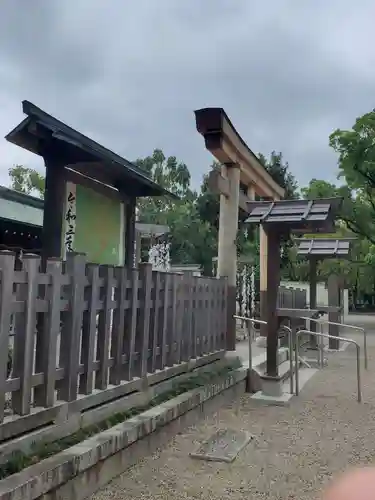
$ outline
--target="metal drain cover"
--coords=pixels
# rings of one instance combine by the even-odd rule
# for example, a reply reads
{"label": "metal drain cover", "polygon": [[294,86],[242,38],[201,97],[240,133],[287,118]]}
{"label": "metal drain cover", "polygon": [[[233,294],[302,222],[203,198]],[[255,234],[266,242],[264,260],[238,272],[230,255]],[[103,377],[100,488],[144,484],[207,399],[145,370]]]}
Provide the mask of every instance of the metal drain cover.
{"label": "metal drain cover", "polygon": [[254,436],[247,432],[239,430],[222,429],[218,431],[207,440],[203,442],[196,452],[189,454],[193,458],[209,461],[213,461],[230,463],[234,461],[238,454],[250,441]]}

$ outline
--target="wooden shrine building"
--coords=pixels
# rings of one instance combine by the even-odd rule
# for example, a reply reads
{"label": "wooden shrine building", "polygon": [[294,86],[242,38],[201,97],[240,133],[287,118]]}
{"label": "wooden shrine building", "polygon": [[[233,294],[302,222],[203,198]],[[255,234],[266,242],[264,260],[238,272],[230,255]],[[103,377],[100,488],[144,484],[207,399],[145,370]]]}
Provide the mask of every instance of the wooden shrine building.
{"label": "wooden shrine building", "polygon": [[[137,197],[172,195],[154,182],[145,172],[130,162],[87,137],[27,101],[23,101],[22,105],[26,118],[6,136],[7,140],[42,157],[46,168],[45,202],[32,197],[25,198],[22,194],[13,192],[4,188],[0,190],[1,201],[16,210],[14,203],[22,204],[26,202],[28,210],[15,219],[4,217],[4,212],[0,211],[2,232],[0,245],[18,246],[33,251],[39,246],[44,261],[51,257],[65,258],[66,252],[73,251],[87,254],[88,261],[93,260],[91,255],[97,255],[103,264],[120,265],[132,265],[134,261],[135,221],[135,211]],[[42,220],[37,223],[41,208]],[[15,230],[15,223],[19,230]]]}

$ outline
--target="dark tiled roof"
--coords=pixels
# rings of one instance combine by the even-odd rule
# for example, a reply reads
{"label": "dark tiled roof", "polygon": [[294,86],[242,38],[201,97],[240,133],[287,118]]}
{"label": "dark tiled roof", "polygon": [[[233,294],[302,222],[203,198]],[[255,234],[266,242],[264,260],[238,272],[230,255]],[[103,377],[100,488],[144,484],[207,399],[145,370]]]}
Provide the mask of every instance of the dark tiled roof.
{"label": "dark tiled roof", "polygon": [[338,198],[331,199],[303,200],[260,201],[252,201],[247,203],[249,216],[246,221],[248,223],[263,224],[267,225],[276,224],[285,229],[308,232],[309,230],[320,231],[332,231],[333,222],[336,214],[342,203],[342,199]]}
{"label": "dark tiled roof", "polygon": [[346,257],[349,255],[352,238],[341,239],[327,238],[305,238],[299,240],[299,242],[297,254],[301,256],[334,257],[332,258]]}
{"label": "dark tiled roof", "polygon": [[[27,116],[19,125],[6,135],[7,140],[38,155],[42,155],[37,138],[40,133],[44,142],[49,141],[52,147],[63,144],[68,152],[67,156],[72,163],[87,162],[89,170],[82,173],[102,182],[106,181],[112,186],[117,187],[121,185],[127,187],[128,192],[132,195],[132,189],[138,195],[135,188],[139,187],[138,191],[141,196],[148,196],[173,195],[157,184],[149,177],[147,173],[129,161],[101,145],[47,113],[28,101],[22,101],[23,111]],[[95,174],[100,174],[103,178],[95,177],[94,172],[94,165],[97,170]],[[128,188],[132,182],[133,189]]]}

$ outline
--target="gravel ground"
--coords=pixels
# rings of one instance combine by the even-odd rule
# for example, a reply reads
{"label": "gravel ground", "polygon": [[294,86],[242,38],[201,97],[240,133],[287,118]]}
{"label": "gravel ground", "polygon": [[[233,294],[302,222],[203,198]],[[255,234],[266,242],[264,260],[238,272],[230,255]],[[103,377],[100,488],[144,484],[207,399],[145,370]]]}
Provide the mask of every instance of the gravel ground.
{"label": "gravel ground", "polygon": [[[355,355],[352,349],[329,356],[329,366],[317,374],[305,387],[300,397],[294,400],[289,408],[269,407],[258,406],[245,395],[238,404],[223,408],[217,413],[174,439],[161,451],[147,458],[127,471],[94,496],[94,500],[125,499],[244,499],[307,499],[318,498],[321,489],[331,476],[352,466],[362,464],[372,464],[375,460],[375,337],[369,348],[370,370],[363,374],[363,404],[356,403]],[[239,428],[250,431],[256,436],[231,465],[189,459],[189,453],[197,448],[202,441],[210,436],[219,428]]]}

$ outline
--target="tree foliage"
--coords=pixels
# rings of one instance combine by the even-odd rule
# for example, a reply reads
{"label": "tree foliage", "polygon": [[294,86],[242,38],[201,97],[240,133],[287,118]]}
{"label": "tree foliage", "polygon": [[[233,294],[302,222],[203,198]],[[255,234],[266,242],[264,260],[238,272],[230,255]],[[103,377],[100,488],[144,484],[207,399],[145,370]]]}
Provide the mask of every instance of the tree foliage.
{"label": "tree foliage", "polygon": [[17,164],[10,168],[8,171],[11,181],[10,187],[15,190],[27,194],[32,195],[34,194],[42,198],[44,197],[45,183],[45,177],[34,169]]}
{"label": "tree foliage", "polygon": [[147,198],[139,199],[137,206],[139,222],[168,225],[170,229],[170,240],[171,244],[170,253],[172,263],[181,264],[193,263],[201,266],[206,274],[211,274],[212,258],[217,254],[216,232],[207,221],[202,220],[199,215],[197,201],[197,194],[190,186],[190,173],[187,166],[172,156],[167,158],[161,150],[155,150],[151,156],[136,160],[135,164],[146,171],[151,178],[160,185],[179,197],[179,200],[169,197]]}
{"label": "tree foliage", "polygon": [[268,160],[262,153],[258,155],[259,160],[264,167],[274,180],[276,182],[285,190],[285,199],[294,199],[298,198],[298,184],[296,180],[294,175],[291,173],[288,162],[284,162],[283,155],[281,152],[277,153],[273,150]]}

